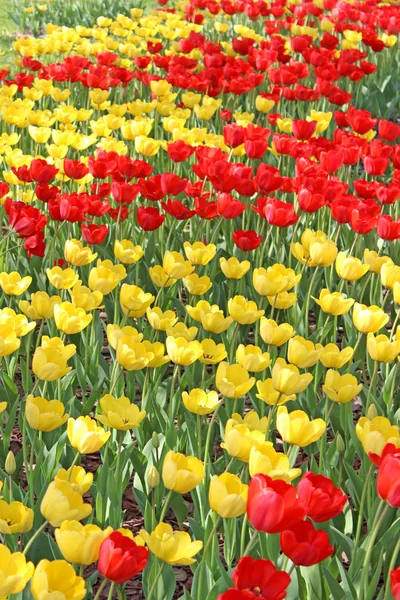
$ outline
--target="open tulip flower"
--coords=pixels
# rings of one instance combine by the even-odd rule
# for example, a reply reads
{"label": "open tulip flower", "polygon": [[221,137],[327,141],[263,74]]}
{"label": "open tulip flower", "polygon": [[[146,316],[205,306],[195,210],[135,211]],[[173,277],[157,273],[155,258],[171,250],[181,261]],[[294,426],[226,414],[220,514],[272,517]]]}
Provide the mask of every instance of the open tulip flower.
{"label": "open tulip flower", "polygon": [[2,23],[13,22],[5,52],[0,52],[0,512],[0,598],[33,598],[37,600],[179,600],[344,600],[400,600],[400,548],[396,512],[400,505],[400,241],[399,2],[310,0],[118,0],[3,2]]}

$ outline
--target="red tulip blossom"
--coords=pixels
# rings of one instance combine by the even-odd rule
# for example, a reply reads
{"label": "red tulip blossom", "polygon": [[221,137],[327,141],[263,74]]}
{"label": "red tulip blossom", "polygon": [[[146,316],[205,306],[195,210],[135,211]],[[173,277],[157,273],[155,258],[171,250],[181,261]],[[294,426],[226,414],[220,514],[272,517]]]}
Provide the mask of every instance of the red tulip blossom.
{"label": "red tulip blossom", "polygon": [[240,249],[244,251],[252,251],[260,245],[262,240],[262,236],[257,235],[255,231],[251,230],[247,231],[242,230],[238,230],[233,233],[233,240],[236,246]]}
{"label": "red tulip blossom", "polygon": [[148,560],[149,551],[145,547],[137,545],[133,540],[117,531],[115,531],[103,541],[100,547],[97,569],[102,576],[117,584],[121,584],[128,581],[145,568]]}
{"label": "red tulip blossom", "polygon": [[381,462],[378,474],[377,483],[377,489],[379,496],[391,506],[396,508],[400,508],[400,456],[393,454],[387,454]]}
{"label": "red tulip blossom", "polygon": [[342,492],[340,488],[335,487],[329,478],[322,475],[317,475],[311,472],[307,472],[302,478],[297,487],[297,495],[305,504],[308,517],[316,522],[324,522],[337,516],[342,512],[347,500],[347,496]]}
{"label": "red tulip blossom", "polygon": [[81,228],[82,232],[82,236],[87,243],[93,245],[100,244],[104,241],[108,234],[108,228],[106,224],[100,225],[90,224],[88,225],[82,225]]}
{"label": "red tulip blossom", "polygon": [[311,566],[320,562],[331,556],[334,551],[334,546],[329,543],[329,536],[324,530],[316,530],[310,521],[301,521],[284,530],[280,536],[280,544],[283,552],[295,565],[302,566]]}
{"label": "red tulip blossom", "polygon": [[232,573],[233,582],[235,587],[228,590],[219,596],[217,600],[251,600],[255,599],[264,600],[283,600],[287,596],[286,592],[291,580],[289,574],[284,571],[279,571],[270,560],[266,559],[255,560],[249,555],[239,559],[238,566]]}
{"label": "red tulip blossom", "polygon": [[400,600],[400,566],[396,569],[391,571],[390,574],[390,582],[391,590],[394,600]]}
{"label": "red tulip blossom", "polygon": [[159,228],[165,220],[165,215],[160,213],[157,208],[140,206],[137,211],[137,216],[136,214],[138,225],[145,231],[152,231]]}

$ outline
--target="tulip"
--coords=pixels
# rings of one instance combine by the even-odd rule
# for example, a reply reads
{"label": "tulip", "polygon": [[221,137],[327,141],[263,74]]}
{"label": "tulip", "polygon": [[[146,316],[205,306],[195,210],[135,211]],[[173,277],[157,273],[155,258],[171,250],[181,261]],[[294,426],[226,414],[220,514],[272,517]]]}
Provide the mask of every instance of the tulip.
{"label": "tulip", "polygon": [[390,571],[390,585],[392,594],[394,598],[394,600],[399,600],[400,598],[400,567],[397,568]]}
{"label": "tulip", "polygon": [[239,398],[247,394],[250,389],[255,385],[255,377],[249,377],[248,371],[242,365],[230,365],[226,362],[221,362],[218,367],[216,374],[216,387],[221,394],[229,398]]}
{"label": "tulip", "polygon": [[363,259],[364,263],[370,265],[370,271],[379,275],[384,264],[390,265],[394,264],[391,258],[387,256],[383,256],[379,255],[376,251],[365,249],[364,252]]}
{"label": "tulip", "polygon": [[0,325],[0,357],[7,356],[11,354],[20,347],[21,343],[16,334],[14,328],[7,325]]}
{"label": "tulip", "polygon": [[290,339],[288,345],[288,358],[289,362],[295,365],[299,368],[308,368],[315,365],[319,359],[319,352],[311,341],[306,340],[300,336],[295,336]]}
{"label": "tulip", "polygon": [[280,536],[280,543],[283,553],[286,554],[295,565],[304,566],[311,566],[324,560],[333,554],[335,547],[329,544],[329,535],[324,531],[315,529],[311,522],[307,521],[301,521],[283,531]]}
{"label": "tulip", "polygon": [[149,551],[144,547],[138,544],[128,536],[124,535],[118,531],[114,531],[102,541],[99,552],[98,571],[104,577],[118,584],[122,584],[131,579],[138,573],[144,569],[148,561]]}
{"label": "tulip", "polygon": [[236,359],[240,365],[250,372],[260,372],[264,370],[270,366],[271,362],[270,356],[268,352],[263,352],[258,346],[250,345],[245,346],[241,343],[236,350]]}
{"label": "tulip", "polygon": [[120,241],[115,239],[114,246],[114,254],[117,259],[121,262],[125,264],[133,264],[137,262],[143,257],[144,253],[143,248],[139,245],[134,245],[132,241],[125,239]]}
{"label": "tulip", "polygon": [[203,350],[199,341],[188,341],[184,338],[180,337],[176,338],[169,336],[166,341],[166,347],[167,353],[170,358],[170,360],[176,364],[187,366],[192,364],[202,356]]}
{"label": "tulip", "polygon": [[234,422],[228,422],[225,431],[223,444],[221,442],[221,447],[226,450],[231,457],[235,457],[244,462],[248,463],[252,447],[257,446],[265,441],[265,433],[258,430],[252,430],[247,426],[243,424],[234,425]]}
{"label": "tulip", "polygon": [[367,340],[367,350],[369,355],[372,360],[387,363],[393,361],[400,352],[400,340],[391,341],[388,336],[381,334],[376,336],[372,333],[368,333]]}
{"label": "tulip", "polygon": [[209,500],[210,508],[223,518],[236,518],[246,512],[246,506],[248,490],[248,486],[243,484],[240,479],[235,475],[226,472],[219,476],[216,475],[211,478],[209,489]]}
{"label": "tulip", "polygon": [[59,480],[50,483],[41,502],[40,509],[43,516],[54,527],[59,527],[64,520],[83,520],[91,514],[93,508],[88,504],[84,504],[82,497],[69,482]]}
{"label": "tulip", "polygon": [[37,564],[31,583],[31,592],[34,600],[41,600],[52,597],[67,598],[70,600],[83,600],[86,595],[86,589],[84,579],[76,574],[74,568],[67,562],[63,560],[57,560],[51,561],[44,559]]}
{"label": "tulip", "polygon": [[6,327],[2,330],[5,331],[8,329],[12,329],[17,337],[22,337],[26,335],[31,331],[35,330],[35,323],[29,321],[24,315],[18,314],[11,308],[6,307],[0,310],[0,324]]}
{"label": "tulip", "polygon": [[9,595],[18,594],[23,591],[34,572],[35,568],[32,562],[26,562],[25,556],[20,552],[11,553],[11,551],[4,545],[0,543],[0,595],[6,599]]}
{"label": "tulip", "polygon": [[112,432],[107,432],[102,428],[97,426],[96,421],[87,416],[85,417],[81,416],[76,419],[70,418],[68,420],[67,433],[71,446],[77,450],[81,454],[88,454],[96,452],[106,443]]}
{"label": "tulip", "polygon": [[200,276],[195,273],[185,276],[185,285],[189,293],[195,295],[203,295],[212,288],[212,282],[208,276]]}
{"label": "tulip", "polygon": [[153,488],[159,487],[158,486],[160,482],[160,476],[158,471],[156,467],[153,465],[149,470],[147,474],[147,482],[150,489],[155,489]]}
{"label": "tulip", "polygon": [[336,517],[341,514],[348,498],[339,488],[335,487],[329,478],[322,475],[317,475],[311,472],[307,472],[302,478],[297,487],[297,495],[304,503],[306,507],[307,516],[315,522],[323,522]]}
{"label": "tulip", "polygon": [[32,509],[17,501],[11,501],[9,504],[0,498],[0,532],[4,535],[20,533],[26,533],[32,529],[34,515]]}
{"label": "tulip", "polygon": [[185,532],[173,531],[171,525],[164,523],[159,523],[151,534],[141,528],[140,533],[151,553],[168,564],[175,565],[192,565],[195,561],[194,557],[202,548],[204,544],[200,541],[192,541],[189,534]]}
{"label": "tulip", "polygon": [[170,287],[176,283],[176,279],[170,277],[160,265],[153,266],[149,270],[149,274],[152,281],[157,287],[166,287],[166,288]]}
{"label": "tulip", "polygon": [[182,394],[182,399],[185,406],[192,413],[203,416],[212,413],[216,409],[219,404],[219,400],[217,392],[214,391],[206,392],[198,388],[194,388],[189,393],[185,391]]}
{"label": "tulip", "polygon": [[313,377],[309,372],[301,375],[298,369],[295,365],[288,364],[284,359],[278,357],[272,369],[272,379],[275,390],[282,394],[289,396],[293,394],[297,394],[305,390],[309,384],[313,379]]}
{"label": "tulip", "polygon": [[167,328],[166,332],[167,336],[171,336],[175,338],[183,337],[188,341],[193,341],[196,336],[198,332],[198,328],[194,326],[192,327],[188,327],[182,322],[178,322],[172,326]]}
{"label": "tulip", "polygon": [[18,296],[22,294],[27,290],[30,285],[32,281],[32,277],[29,276],[23,277],[17,272],[12,272],[8,274],[3,271],[0,275],[0,286],[5,294]]}
{"label": "tulip", "polygon": [[354,305],[353,314],[353,322],[358,331],[365,334],[370,333],[375,333],[389,322],[389,316],[380,308],[376,305],[368,306],[356,302]]}
{"label": "tulip", "polygon": [[145,417],[147,412],[139,409],[137,405],[130,402],[129,398],[124,396],[116,399],[112,394],[107,394],[100,399],[100,403],[102,414],[97,414],[96,417],[102,424],[114,429],[125,431],[132,429],[137,429]]}
{"label": "tulip", "polygon": [[154,301],[154,297],[151,293],[147,293],[139,287],[134,285],[123,284],[120,291],[120,303],[124,314],[134,318],[138,318],[144,315],[149,307]]}
{"label": "tulip", "polygon": [[253,285],[258,294],[265,296],[274,296],[281,292],[288,291],[294,287],[301,280],[301,275],[296,275],[293,270],[280,264],[276,264],[267,269],[261,268],[253,270]]}
{"label": "tulip", "polygon": [[264,310],[258,310],[256,303],[254,301],[250,301],[246,299],[242,296],[236,296],[233,298],[228,300],[228,311],[231,317],[238,323],[244,325],[248,325],[253,323],[263,316],[265,312]]}
{"label": "tulip", "polygon": [[167,251],[164,256],[163,261],[163,268],[166,273],[170,278],[175,279],[181,279],[188,276],[193,272],[195,268],[189,260],[185,260],[183,256],[180,253]]}
{"label": "tulip", "polygon": [[261,316],[260,325],[260,333],[261,337],[265,343],[270,345],[277,346],[281,346],[287,342],[295,333],[293,327],[288,323],[283,323],[278,325],[276,321]]}
{"label": "tulip", "polygon": [[345,403],[349,402],[357,396],[362,391],[362,384],[358,384],[358,381],[356,377],[350,374],[340,375],[340,373],[334,370],[329,369],[326,374],[323,389],[324,393],[334,402]]}
{"label": "tulip", "polygon": [[319,359],[323,366],[327,368],[335,368],[337,369],[342,367],[351,360],[354,354],[354,349],[350,347],[346,347],[340,350],[336,344],[330,343],[325,346],[325,347],[320,344],[316,344],[316,348],[319,352]]}
{"label": "tulip", "polygon": [[203,350],[203,354],[199,358],[200,362],[207,364],[216,364],[224,360],[227,356],[227,352],[224,343],[217,344],[210,338],[206,338],[201,342],[201,346]]}
{"label": "tulip", "polygon": [[52,285],[57,289],[68,289],[72,288],[79,278],[78,274],[74,270],[70,268],[62,269],[58,266],[54,266],[56,267],[46,269],[46,273],[49,280]]}
{"label": "tulip", "polygon": [[262,600],[283,600],[286,596],[286,591],[290,583],[290,577],[288,573],[277,570],[273,563],[267,559],[254,559],[250,556],[246,556],[239,559],[238,566],[232,573],[232,579],[235,587],[228,590],[219,596],[217,600],[251,600],[258,597]]}
{"label": "tulip", "polygon": [[324,241],[316,240],[311,243],[309,248],[310,256],[311,261],[317,266],[327,267],[331,265],[335,260],[338,253],[337,247],[334,241],[328,239]]}
{"label": "tulip", "polygon": [[216,253],[216,248],[215,244],[209,244],[207,245],[202,242],[196,242],[192,244],[189,242],[184,242],[184,248],[187,259],[194,265],[201,265],[203,266],[209,263],[214,257]]}
{"label": "tulip", "polygon": [[151,361],[156,357],[153,351],[153,345],[144,343],[146,342],[138,342],[136,336],[122,336],[117,343],[116,359],[121,366],[129,371],[136,370],[140,370],[150,365]]}
{"label": "tulip", "polygon": [[153,329],[165,331],[173,326],[178,320],[175,312],[171,310],[168,310],[164,312],[158,307],[150,308],[148,307],[146,311],[146,315],[149,322]]}
{"label": "tulip", "polygon": [[273,480],[269,476],[261,474],[256,474],[250,481],[248,494],[247,511],[247,515],[250,522],[256,530],[268,533],[278,533],[294,525],[300,521],[306,516],[306,512],[304,504],[296,495],[296,489],[291,485],[281,480]]}
{"label": "tulip", "polygon": [[324,434],[326,430],[326,424],[324,420],[319,418],[311,421],[308,416],[304,411],[298,410],[289,413],[285,406],[278,407],[276,426],[284,442],[303,447],[307,446],[321,438]]}
{"label": "tulip", "polygon": [[136,328],[129,326],[125,326],[121,328],[117,325],[113,324],[108,324],[106,329],[108,342],[111,347],[116,350],[120,341],[125,337],[125,342],[128,338],[133,342],[137,343],[141,342],[143,338],[143,334],[138,332]]}
{"label": "tulip", "polygon": [[382,285],[387,288],[392,289],[396,283],[399,284],[400,282],[400,267],[393,264],[383,263],[380,273]]}
{"label": "tulip", "polygon": [[92,315],[86,313],[84,309],[75,307],[71,302],[63,302],[54,306],[54,318],[57,328],[68,335],[79,333],[88,326],[92,319]]}
{"label": "tulip", "polygon": [[171,450],[166,455],[163,462],[162,475],[163,481],[166,488],[181,494],[186,494],[197,486],[205,478],[204,466],[201,460],[193,456],[186,456],[180,453],[176,453]]}
{"label": "tulip", "polygon": [[89,247],[84,247],[81,242],[75,239],[65,241],[64,252],[64,256],[66,261],[77,267],[87,265],[94,261],[98,255],[92,251]]}
{"label": "tulip", "polygon": [[249,271],[250,267],[250,262],[246,260],[240,262],[237,258],[231,256],[228,260],[221,256],[220,261],[220,265],[221,269],[224,274],[228,279],[232,279],[239,280]]}
{"label": "tulip", "polygon": [[50,338],[44,335],[41,339],[42,344],[36,348],[33,356],[32,365],[32,372],[40,379],[46,381],[53,381],[58,379],[70,372],[72,368],[67,365],[68,359],[74,355],[76,351],[76,346],[72,344],[64,346],[63,341],[59,338]]}
{"label": "tulip", "polygon": [[19,301],[19,307],[23,313],[35,320],[44,319],[50,319],[54,317],[54,308],[56,304],[60,304],[62,300],[60,296],[50,296],[45,292],[40,291],[32,294],[30,304],[26,301]]}
{"label": "tulip", "polygon": [[371,418],[365,417],[361,417],[356,425],[356,434],[362,445],[364,450],[367,454],[372,453],[380,456],[386,444],[390,443],[396,447],[400,447],[400,434],[398,426],[394,425],[386,418],[378,416]]}
{"label": "tulip", "polygon": [[83,286],[81,280],[78,280],[73,287],[72,290],[69,291],[73,305],[78,309],[82,309],[87,312],[93,310],[97,308],[102,308],[101,304],[103,300],[103,296],[102,292],[98,291],[91,291],[89,287]]}
{"label": "tulip", "polygon": [[62,468],[55,474],[54,481],[68,482],[72,486],[73,490],[77,492],[82,496],[91,488],[93,481],[93,474],[85,471],[84,467],[76,466],[72,466],[67,470]]}
{"label": "tulip", "polygon": [[328,289],[323,288],[320,293],[319,299],[311,296],[316,303],[321,307],[323,311],[329,314],[337,316],[342,315],[347,313],[353,305],[355,301],[352,298],[346,299],[344,295],[339,292],[335,292],[331,293]]}
{"label": "tulip", "polygon": [[252,447],[250,451],[249,462],[249,472],[252,478],[259,473],[262,474],[267,475],[272,479],[281,479],[288,483],[301,475],[301,469],[295,468],[290,468],[289,458],[284,454],[275,450],[271,442],[264,442]]}
{"label": "tulip", "polygon": [[55,536],[57,544],[63,556],[68,562],[83,565],[88,565],[92,564],[98,560],[100,547],[104,539],[108,537],[113,531],[111,527],[108,527],[104,530],[97,526],[92,524],[82,525],[79,521],[73,520],[66,520],[61,523],[61,527],[55,530]]}
{"label": "tulip", "polygon": [[34,397],[31,393],[26,400],[25,416],[30,427],[34,430],[48,432],[53,430],[63,425],[68,419],[69,415],[64,412],[65,408],[62,402],[55,400],[51,400],[49,401],[41,397]]}
{"label": "tulip", "polygon": [[233,321],[232,317],[225,317],[223,311],[218,309],[220,308],[216,305],[211,306],[209,304],[208,307],[205,306],[204,310],[201,309],[199,314],[201,323],[203,327],[206,331],[218,334],[226,331]]}
{"label": "tulip", "polygon": [[346,256],[345,252],[339,252],[336,258],[335,266],[337,274],[343,279],[347,281],[356,281],[360,279],[365,273],[369,271],[369,265],[361,263],[360,259],[350,256]]}
{"label": "tulip", "polygon": [[279,406],[291,400],[296,400],[296,394],[286,395],[278,392],[274,387],[272,378],[269,378],[264,381],[257,381],[257,389],[259,393],[255,396],[260,399],[267,404],[271,406]]}
{"label": "tulip", "polygon": [[126,277],[126,268],[122,265],[115,265],[109,260],[103,260],[105,261],[98,260],[95,267],[92,268],[89,274],[88,284],[90,289],[93,291],[100,291],[103,295],[107,295],[117,287],[118,283]]}
{"label": "tulip", "polygon": [[275,296],[267,296],[268,301],[270,305],[279,310],[286,310],[290,308],[296,304],[297,300],[297,294],[294,292],[281,292]]}

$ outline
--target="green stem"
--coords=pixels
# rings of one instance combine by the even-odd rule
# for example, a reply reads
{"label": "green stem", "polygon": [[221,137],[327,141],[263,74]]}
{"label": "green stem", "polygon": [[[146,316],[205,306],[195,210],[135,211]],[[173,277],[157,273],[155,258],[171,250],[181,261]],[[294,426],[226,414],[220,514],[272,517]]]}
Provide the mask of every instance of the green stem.
{"label": "green stem", "polygon": [[164,519],[168,509],[171,497],[172,497],[173,491],[174,490],[169,490],[169,492],[165,499],[160,517],[160,518],[159,522],[162,523]]}
{"label": "green stem", "polygon": [[114,581],[113,583],[112,581],[110,588],[108,596],[108,600],[111,600],[112,598],[115,585]]}
{"label": "green stem", "polygon": [[31,448],[29,463],[29,472],[28,476],[29,480],[29,490],[31,507],[33,508],[34,506],[34,496],[33,473],[33,461],[35,445],[37,437],[37,430],[35,430],[34,433]]}
{"label": "green stem", "polygon": [[386,589],[385,593],[384,600],[390,600],[391,598],[390,579],[390,575],[391,571],[395,568],[397,559],[400,549],[400,536],[399,539],[398,539],[391,558],[388,570],[387,578],[386,583]]}
{"label": "green stem", "polygon": [[29,540],[24,550],[23,554],[26,555],[34,542],[37,538],[42,532],[48,524],[48,521],[45,521]]}
{"label": "green stem", "polygon": [[94,596],[94,600],[99,600],[102,592],[106,585],[108,580],[104,578],[97,592],[95,598]]}
{"label": "green stem", "polygon": [[375,464],[371,463],[364,484],[360,501],[359,512],[356,534],[354,544],[354,551],[353,562],[355,565],[355,560],[359,546],[360,538],[361,538],[362,526],[364,518],[364,509],[365,501],[367,496],[369,485],[374,469],[374,465]]}
{"label": "green stem", "polygon": [[374,525],[371,532],[371,537],[368,546],[365,558],[363,565],[360,588],[360,593],[359,600],[364,600],[364,597],[367,597],[368,589],[368,579],[369,569],[370,563],[375,541],[384,518],[386,514],[390,507],[382,500],[380,506],[378,507],[377,514]]}
{"label": "green stem", "polygon": [[197,596],[198,600],[202,600],[202,585],[204,574],[204,570],[206,563],[206,558],[207,552],[214,539],[214,537],[222,517],[218,517],[215,522],[209,536],[208,537],[207,542],[204,548],[202,558],[200,565],[200,570],[198,584],[198,592]]}
{"label": "green stem", "polygon": [[209,425],[207,433],[205,448],[204,457],[204,471],[206,474],[207,465],[208,461],[208,457],[210,445],[213,426],[214,423],[218,413],[219,409],[222,404],[222,401],[217,407],[213,414],[211,419]]}
{"label": "green stem", "polygon": [[246,547],[242,556],[244,556],[248,555],[252,548],[257,538],[259,532],[255,530],[252,535]]}
{"label": "green stem", "polygon": [[378,361],[375,361],[374,369],[373,372],[368,389],[366,407],[367,412],[370,404],[371,391],[373,386],[374,385],[378,370]]}
{"label": "green stem", "polygon": [[149,591],[149,594],[147,600],[151,600],[152,597],[155,590],[160,577],[161,577],[163,570],[165,566],[165,562],[164,564],[163,562],[157,574]]}

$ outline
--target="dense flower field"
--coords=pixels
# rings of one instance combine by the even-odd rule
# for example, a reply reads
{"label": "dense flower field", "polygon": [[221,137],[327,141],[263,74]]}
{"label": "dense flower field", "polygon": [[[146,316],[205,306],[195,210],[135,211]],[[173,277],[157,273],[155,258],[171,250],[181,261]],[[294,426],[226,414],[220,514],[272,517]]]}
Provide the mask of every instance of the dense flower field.
{"label": "dense flower field", "polygon": [[[399,59],[400,4],[330,0],[160,0],[157,10],[107,2],[101,15],[91,0],[81,24],[82,2],[42,1],[16,10],[15,18],[37,35],[20,35],[14,42],[15,64],[0,71],[0,220],[0,380],[1,439],[0,444],[0,597],[24,600],[142,599],[153,600],[348,600],[400,600],[400,437],[399,422],[400,372],[400,134],[398,98],[390,96]],[[377,117],[372,104],[377,88],[384,98]]]}

